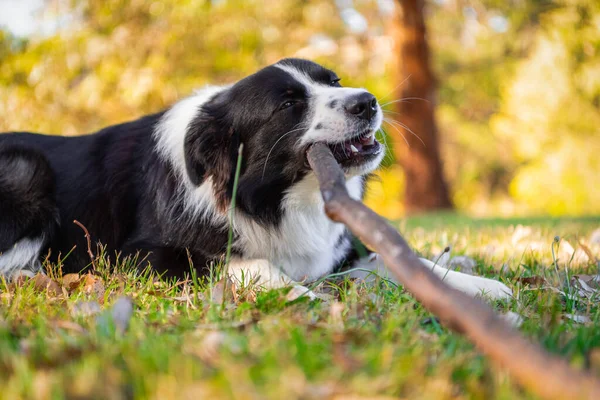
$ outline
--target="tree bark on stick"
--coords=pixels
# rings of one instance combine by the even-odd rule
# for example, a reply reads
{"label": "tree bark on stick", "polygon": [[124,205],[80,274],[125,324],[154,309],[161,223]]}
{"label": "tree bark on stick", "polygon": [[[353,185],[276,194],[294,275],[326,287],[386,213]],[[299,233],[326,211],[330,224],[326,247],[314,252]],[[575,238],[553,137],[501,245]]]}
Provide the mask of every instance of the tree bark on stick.
{"label": "tree bark on stick", "polygon": [[547,352],[538,345],[527,340],[516,330],[500,319],[492,309],[484,303],[448,286],[422,264],[397,231],[385,220],[360,202],[353,199],[347,193],[344,174],[326,144],[316,143],[309,148],[307,158],[319,182],[326,213],[332,220],[343,223],[365,244],[380,254],[388,268],[411,294],[429,310],[439,317],[447,327],[465,335],[485,354],[494,362],[505,368],[525,387],[546,399],[600,399],[600,381],[585,372],[572,369],[566,361]]}
{"label": "tree bark on stick", "polygon": [[407,143],[406,147],[401,139],[394,149],[396,158],[403,168],[405,175],[405,201],[406,212],[413,213],[452,208],[447,185],[443,175],[443,170],[439,155],[438,134],[434,113],[435,103],[435,77],[430,67],[426,28],[423,14],[424,0],[398,0],[399,12],[396,33],[397,54],[399,54],[399,74],[402,82],[398,90],[398,98],[403,100],[396,103],[399,120],[405,127],[397,127]]}

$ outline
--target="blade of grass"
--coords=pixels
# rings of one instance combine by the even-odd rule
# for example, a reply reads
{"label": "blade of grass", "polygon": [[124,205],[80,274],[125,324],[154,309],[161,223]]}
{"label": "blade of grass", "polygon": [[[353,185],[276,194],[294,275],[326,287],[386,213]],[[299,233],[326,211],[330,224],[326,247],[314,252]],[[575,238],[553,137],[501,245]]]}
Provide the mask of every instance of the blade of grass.
{"label": "blade of grass", "polygon": [[231,251],[233,240],[233,233],[234,213],[236,205],[237,187],[238,187],[240,171],[241,171],[242,154],[243,150],[243,144],[240,144],[238,150],[238,154],[233,186],[232,193],[231,203],[229,211],[229,219],[228,242],[226,251],[225,266],[225,273],[227,270],[231,257]]}

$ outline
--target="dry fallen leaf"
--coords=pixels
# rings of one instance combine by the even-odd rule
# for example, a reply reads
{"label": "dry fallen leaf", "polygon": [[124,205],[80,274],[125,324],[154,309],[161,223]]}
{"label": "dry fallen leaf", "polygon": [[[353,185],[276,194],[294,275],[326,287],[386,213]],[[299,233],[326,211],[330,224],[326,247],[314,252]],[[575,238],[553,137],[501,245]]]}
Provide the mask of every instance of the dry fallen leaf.
{"label": "dry fallen leaf", "polygon": [[211,301],[216,304],[221,304],[225,301],[229,303],[234,300],[233,291],[236,291],[236,287],[232,280],[228,277],[220,280],[212,287],[211,292]]}
{"label": "dry fallen leaf", "polygon": [[544,278],[540,276],[533,276],[529,277],[519,277],[514,280],[524,285],[539,287],[547,283],[545,279],[546,278]]}
{"label": "dry fallen leaf", "polygon": [[586,298],[591,299],[593,298],[598,299],[600,292],[600,276],[594,275],[574,275],[571,280],[571,284],[577,291],[578,296],[582,298]]}
{"label": "dry fallen leaf", "polygon": [[33,278],[34,290],[41,292],[47,291],[48,294],[52,296],[56,296],[61,293],[60,286],[53,280],[46,275],[37,273]]}
{"label": "dry fallen leaf", "polygon": [[88,294],[92,294],[96,296],[101,305],[104,301],[104,296],[105,290],[104,285],[101,278],[90,273],[87,273],[83,279],[83,284],[84,292]]}
{"label": "dry fallen leaf", "polygon": [[597,290],[600,289],[600,275],[588,275],[581,274],[573,276],[580,280],[584,281],[587,285],[593,289]]}
{"label": "dry fallen leaf", "polygon": [[71,274],[67,274],[62,277],[62,285],[70,292],[74,290],[81,285],[82,281],[80,275],[76,273],[69,273]]}

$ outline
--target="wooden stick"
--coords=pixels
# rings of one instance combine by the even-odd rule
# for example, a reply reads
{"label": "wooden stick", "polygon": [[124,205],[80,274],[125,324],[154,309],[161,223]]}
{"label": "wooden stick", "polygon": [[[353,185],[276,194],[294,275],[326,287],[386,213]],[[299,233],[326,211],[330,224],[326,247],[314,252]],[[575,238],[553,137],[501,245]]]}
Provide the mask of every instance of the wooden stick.
{"label": "wooden stick", "polygon": [[328,147],[324,144],[318,143],[310,147],[306,155],[310,165],[317,177],[325,205],[325,213],[334,221],[343,223],[365,244],[381,255],[386,266],[412,295],[426,308],[440,318],[447,327],[465,335],[486,355],[494,362],[507,369],[517,381],[534,393],[548,399],[600,399],[600,381],[587,373],[570,367],[566,361],[545,351],[542,347],[525,339],[519,332],[500,319],[488,305],[445,284],[432,272],[422,264],[403,238],[387,221],[360,202],[353,199],[347,193],[344,174]]}

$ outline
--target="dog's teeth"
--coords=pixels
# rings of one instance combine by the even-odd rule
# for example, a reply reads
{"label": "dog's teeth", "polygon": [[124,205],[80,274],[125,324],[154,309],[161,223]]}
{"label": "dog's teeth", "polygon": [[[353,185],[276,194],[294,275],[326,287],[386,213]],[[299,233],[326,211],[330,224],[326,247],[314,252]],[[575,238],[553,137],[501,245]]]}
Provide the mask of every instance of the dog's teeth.
{"label": "dog's teeth", "polygon": [[354,145],[350,145],[350,148],[353,153],[357,153],[358,151],[358,150]]}

